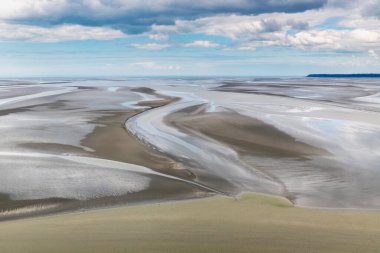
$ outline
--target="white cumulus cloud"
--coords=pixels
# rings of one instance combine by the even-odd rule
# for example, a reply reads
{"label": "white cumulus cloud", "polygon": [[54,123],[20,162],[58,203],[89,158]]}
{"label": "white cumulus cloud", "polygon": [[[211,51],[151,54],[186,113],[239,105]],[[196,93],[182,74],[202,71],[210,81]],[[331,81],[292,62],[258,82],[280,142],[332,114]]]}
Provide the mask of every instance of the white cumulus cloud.
{"label": "white cumulus cloud", "polygon": [[371,49],[367,51],[369,52],[368,53],[370,57],[376,60],[380,59],[379,58],[379,55],[378,54],[375,50]]}
{"label": "white cumulus cloud", "polygon": [[134,47],[135,48],[139,49],[152,50],[161,50],[170,47],[170,45],[168,44],[150,43],[134,43],[130,45]]}
{"label": "white cumulus cloud", "polygon": [[187,47],[196,47],[213,48],[221,46],[217,43],[211,41],[205,40],[195,40],[195,41],[188,43],[186,43],[182,46]]}
{"label": "white cumulus cloud", "polygon": [[355,29],[353,30],[336,30],[328,29],[326,30],[318,30],[304,31],[288,37],[287,41],[284,43],[299,48],[304,49],[308,48],[317,49],[348,50],[356,50],[354,51],[368,50],[369,47],[380,47],[380,29],[376,30]]}
{"label": "white cumulus cloud", "polygon": [[86,40],[111,40],[126,37],[126,35],[120,31],[111,28],[103,27],[93,27],[78,25],[62,25],[50,27],[45,27],[26,25],[12,24],[4,23],[0,23],[0,41],[17,41],[40,42],[59,42],[63,41]]}
{"label": "white cumulus cloud", "polygon": [[164,64],[160,64],[152,61],[149,61],[145,62],[138,62],[130,64],[130,66],[139,67],[149,70],[181,70],[182,68],[182,67],[178,65],[174,65],[168,64],[170,65]]}

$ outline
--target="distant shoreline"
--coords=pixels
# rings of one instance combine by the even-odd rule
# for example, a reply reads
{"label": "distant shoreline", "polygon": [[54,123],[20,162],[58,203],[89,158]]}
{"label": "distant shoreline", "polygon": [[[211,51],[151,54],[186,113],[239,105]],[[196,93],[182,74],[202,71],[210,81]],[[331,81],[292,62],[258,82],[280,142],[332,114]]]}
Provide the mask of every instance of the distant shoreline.
{"label": "distant shoreline", "polygon": [[310,74],[306,76],[308,77],[325,78],[380,78],[380,74],[376,74],[373,73],[369,74]]}

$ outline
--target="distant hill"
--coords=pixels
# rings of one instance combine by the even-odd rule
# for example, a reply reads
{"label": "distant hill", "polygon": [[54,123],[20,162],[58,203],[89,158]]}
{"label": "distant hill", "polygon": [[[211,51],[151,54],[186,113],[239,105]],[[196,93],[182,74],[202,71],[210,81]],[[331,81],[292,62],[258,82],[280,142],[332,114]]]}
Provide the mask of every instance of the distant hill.
{"label": "distant hill", "polygon": [[310,74],[306,77],[323,78],[380,78],[380,74],[377,74],[371,73],[369,74]]}

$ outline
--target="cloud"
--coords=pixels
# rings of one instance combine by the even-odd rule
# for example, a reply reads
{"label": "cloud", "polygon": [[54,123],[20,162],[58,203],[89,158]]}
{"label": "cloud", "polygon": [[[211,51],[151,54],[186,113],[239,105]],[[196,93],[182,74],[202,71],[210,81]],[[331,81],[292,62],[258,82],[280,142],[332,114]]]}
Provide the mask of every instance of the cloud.
{"label": "cloud", "polygon": [[307,18],[307,13],[298,15],[275,13],[277,14],[265,14],[253,16],[239,15],[226,15],[201,18],[194,20],[178,20],[172,25],[152,25],[152,33],[171,34],[202,33],[207,35],[220,36],[226,37],[235,40],[245,40],[258,39],[267,36],[271,34],[274,35],[287,30],[299,30],[308,29],[310,25],[307,21],[311,24],[320,22],[324,19],[322,18],[315,20],[317,18]]}
{"label": "cloud", "polygon": [[0,41],[16,41],[39,42],[56,42],[80,40],[111,40],[126,37],[126,35],[120,31],[111,28],[103,27],[92,27],[77,25],[62,25],[50,27],[45,27],[25,25],[11,24],[4,23],[0,23]]}
{"label": "cloud", "polygon": [[159,0],[151,1],[129,0],[15,0],[2,0],[0,15],[0,19],[17,22],[25,22],[37,24],[54,25],[66,23],[96,26],[101,26],[105,25],[122,29],[128,33],[140,33],[148,30],[152,24],[172,24],[176,19],[188,20],[202,17],[233,13],[243,15],[250,15],[263,13],[284,12],[292,13],[305,11],[311,9],[317,9],[326,4],[327,0],[269,0],[265,1],[259,0],[211,0],[207,1],[199,0]]}
{"label": "cloud", "polygon": [[369,50],[368,51],[368,55],[372,58],[376,60],[380,59],[379,58],[379,55],[378,54],[375,50],[371,49]]}
{"label": "cloud", "polygon": [[153,40],[166,40],[168,39],[168,35],[166,34],[161,34],[157,33],[159,34],[149,34],[148,37]]}
{"label": "cloud", "polygon": [[[129,44],[133,47],[138,49],[151,50],[161,50],[166,48],[178,46],[185,47],[197,47],[212,48],[219,47],[220,45],[214,42],[205,40],[197,40],[192,42],[179,44],[157,43],[137,43]],[[157,37],[153,37],[153,38],[149,35],[150,38],[154,39]]]}
{"label": "cloud", "polygon": [[168,44],[151,43],[135,43],[130,45],[138,49],[153,50],[159,50],[164,49],[170,47],[170,45]]}
{"label": "cloud", "polygon": [[195,40],[195,41],[188,43],[183,44],[184,47],[197,47],[212,48],[219,47],[220,45],[214,42],[206,40]]}
{"label": "cloud", "polygon": [[138,67],[142,67],[143,69],[152,70],[181,70],[182,68],[181,66],[177,65],[171,65],[157,64],[159,63],[148,61],[150,62],[138,62],[130,64],[130,66]]}
{"label": "cloud", "polygon": [[221,45],[206,39],[187,43],[169,44],[169,36],[176,34],[200,34],[211,36],[219,36],[231,39],[234,45],[232,49],[243,50],[256,50],[261,47],[292,47],[303,50],[345,50],[369,52],[368,50],[377,50],[380,46],[379,38],[380,22],[380,0],[364,0],[359,3],[354,0],[266,0],[160,0],[150,1],[128,0],[2,0],[0,15],[0,40],[16,40],[50,42],[93,39],[98,40],[104,40],[122,38],[129,34],[142,34],[157,42],[131,44],[134,48],[149,50],[159,50],[171,47],[196,47],[213,48]]}
{"label": "cloud", "polygon": [[231,49],[244,50],[255,50],[260,47],[291,47],[303,50],[354,51],[361,51],[366,52],[370,49],[380,48],[380,20],[371,16],[367,17],[361,16],[362,10],[361,8],[351,10],[349,18],[346,16],[347,10],[341,6],[335,5],[318,10],[311,10],[300,13],[269,13],[252,16],[242,15],[224,15],[199,18],[194,20],[178,20],[172,25],[152,25],[152,33],[173,34],[185,34],[200,33],[212,36],[220,36],[229,38],[235,41],[237,45]]}
{"label": "cloud", "polygon": [[283,42],[285,43],[301,49],[321,49],[344,50],[351,50],[356,51],[367,50],[371,47],[380,47],[380,29],[376,30],[355,29],[353,30],[333,30],[327,29],[322,31],[319,30],[305,31],[298,33],[292,36],[288,36],[287,41]]}
{"label": "cloud", "polygon": [[255,45],[251,44],[243,44],[241,45],[236,48],[237,50],[246,51],[255,51],[257,49]]}
{"label": "cloud", "polygon": [[380,4],[380,0],[367,0],[366,4],[363,6],[362,10],[362,14],[365,16],[375,16],[379,18],[380,18],[380,7],[379,9]]}

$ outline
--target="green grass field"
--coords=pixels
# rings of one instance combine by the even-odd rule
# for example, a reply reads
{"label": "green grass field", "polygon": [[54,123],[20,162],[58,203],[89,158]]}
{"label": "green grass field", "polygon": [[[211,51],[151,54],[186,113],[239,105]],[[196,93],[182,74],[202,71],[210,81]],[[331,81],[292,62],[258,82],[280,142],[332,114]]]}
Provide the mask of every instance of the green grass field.
{"label": "green grass field", "polygon": [[345,252],[380,252],[380,212],[338,211],[307,209],[294,207],[284,199],[255,194],[245,194],[238,200],[222,197],[199,200],[111,209],[5,222],[0,223],[0,253],[87,252],[91,253],[104,252],[111,253],[118,252],[166,252],[205,252],[209,253],[238,252]]}

